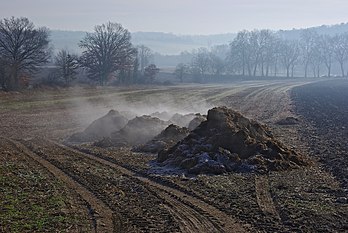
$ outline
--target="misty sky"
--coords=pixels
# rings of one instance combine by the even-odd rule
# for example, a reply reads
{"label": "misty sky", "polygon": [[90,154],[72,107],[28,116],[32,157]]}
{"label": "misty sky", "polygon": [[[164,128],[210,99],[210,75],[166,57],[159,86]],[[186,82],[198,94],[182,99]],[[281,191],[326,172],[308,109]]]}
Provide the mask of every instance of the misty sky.
{"label": "misty sky", "polygon": [[126,28],[133,32],[140,31],[152,31],[171,32],[177,34],[210,34],[234,32],[244,29],[259,29],[263,28],[272,29],[284,29],[301,28],[326,24],[334,24],[348,22],[348,0],[170,0],[53,0],[0,0],[0,17],[21,16],[27,17],[39,26],[46,26],[52,29],[92,31],[95,25],[111,21],[120,23]]}

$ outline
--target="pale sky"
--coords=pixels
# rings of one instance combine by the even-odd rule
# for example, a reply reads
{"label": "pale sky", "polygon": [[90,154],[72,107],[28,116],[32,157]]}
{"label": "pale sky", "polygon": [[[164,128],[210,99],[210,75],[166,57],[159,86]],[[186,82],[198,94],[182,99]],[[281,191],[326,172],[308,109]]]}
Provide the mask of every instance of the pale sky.
{"label": "pale sky", "polygon": [[177,34],[212,34],[234,32],[244,29],[283,29],[302,28],[327,24],[329,25],[348,22],[348,0],[170,0],[52,0],[0,0],[0,17],[23,16],[27,17],[38,26],[46,26],[52,29],[73,30],[92,31],[94,26],[110,21],[119,23],[132,32],[140,31],[155,32],[169,32]]}

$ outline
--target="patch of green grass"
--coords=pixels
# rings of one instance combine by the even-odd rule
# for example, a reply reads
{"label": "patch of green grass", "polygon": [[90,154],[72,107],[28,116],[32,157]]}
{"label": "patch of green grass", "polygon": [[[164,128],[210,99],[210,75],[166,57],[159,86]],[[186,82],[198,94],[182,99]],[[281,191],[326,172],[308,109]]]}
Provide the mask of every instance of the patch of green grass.
{"label": "patch of green grass", "polygon": [[73,223],[75,220],[70,217],[70,218],[61,210],[66,208],[64,196],[57,191],[55,184],[49,184],[43,175],[35,171],[22,170],[23,168],[10,163],[0,165],[0,231],[9,232],[35,232],[40,231],[51,232],[55,232],[59,229],[64,229],[66,225]]}
{"label": "patch of green grass", "polygon": [[287,205],[296,209],[300,211],[309,213],[314,214],[322,214],[320,215],[329,214],[334,214],[336,211],[333,204],[331,203],[326,203],[325,201],[313,200],[304,200],[296,198],[291,199],[287,200]]}

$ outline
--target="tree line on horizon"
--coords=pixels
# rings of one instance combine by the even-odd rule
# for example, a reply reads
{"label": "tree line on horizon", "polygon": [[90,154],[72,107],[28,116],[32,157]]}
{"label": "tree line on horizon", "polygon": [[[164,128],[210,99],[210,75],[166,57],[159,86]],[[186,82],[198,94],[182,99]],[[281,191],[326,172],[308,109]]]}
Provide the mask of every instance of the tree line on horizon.
{"label": "tree line on horizon", "polygon": [[229,45],[222,45],[214,46],[210,49],[202,48],[180,54],[184,59],[191,58],[188,62],[178,64],[175,71],[178,78],[182,80],[184,75],[195,75],[201,77],[207,76],[211,77],[225,75],[252,76],[258,76],[267,77],[271,76],[298,77],[319,77],[321,76],[332,77],[332,72],[334,65],[340,70],[335,72],[342,77],[347,77],[348,75],[346,68],[348,57],[348,33],[338,34],[334,36],[324,35],[320,35],[314,30],[307,29],[301,32],[300,39],[293,39],[291,40],[277,36],[274,32],[267,30],[240,31]]}
{"label": "tree line on horizon", "polygon": [[[83,53],[79,56],[66,50],[59,51],[56,55],[52,57],[52,49],[50,45],[49,30],[44,27],[36,28],[32,22],[23,17],[19,18],[12,17],[0,20],[0,86],[6,90],[18,90],[25,79],[32,76],[41,67],[50,62],[54,64],[55,69],[50,75],[50,80],[63,80],[67,87],[81,72],[98,85],[106,85],[112,81],[116,83],[152,83],[160,70],[152,63],[153,51],[144,45],[134,46],[131,42],[131,34],[127,29],[123,28],[121,24],[109,22],[105,24],[95,26],[94,31],[90,33],[86,33],[84,38],[80,41],[79,46]],[[307,29],[302,32],[299,40],[289,40],[278,36],[269,30],[240,31],[229,45],[223,45],[215,46],[210,49],[202,48],[189,52],[182,53],[186,58],[190,58],[189,62],[178,64],[174,73],[183,83],[185,75],[191,75],[202,81],[205,77],[236,76],[278,76],[293,77],[297,76],[310,77],[320,77],[326,68],[325,75],[329,78],[332,74],[332,66],[338,63],[342,77],[348,76],[345,69],[348,58],[348,34],[344,33],[333,36],[321,35],[312,30]]]}
{"label": "tree line on horizon", "polygon": [[80,41],[79,46],[83,51],[81,57],[66,50],[59,51],[56,56],[52,56],[52,49],[49,38],[49,30],[44,27],[36,28],[33,23],[24,17],[18,18],[13,17],[0,20],[0,87],[7,91],[19,90],[22,82],[39,70],[43,66],[50,62],[54,64],[55,68],[49,75],[51,80],[59,79],[64,81],[65,85],[69,85],[72,80],[76,78],[78,73],[84,70],[89,78],[100,85],[105,85],[111,80],[121,83],[152,82],[159,71],[155,64],[150,64],[151,56],[152,55],[150,49],[142,45],[136,47],[131,44],[131,36],[128,30],[123,28],[121,24],[109,22],[105,24],[95,26],[93,33],[86,33],[85,37]]}

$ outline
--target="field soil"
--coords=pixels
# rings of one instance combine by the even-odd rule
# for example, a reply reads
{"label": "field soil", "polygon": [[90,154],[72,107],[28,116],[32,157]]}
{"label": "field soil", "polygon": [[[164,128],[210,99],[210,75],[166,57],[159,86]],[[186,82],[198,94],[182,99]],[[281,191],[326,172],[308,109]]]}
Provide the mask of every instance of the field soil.
{"label": "field soil", "polygon": [[[17,93],[0,93],[0,232],[347,232],[348,207],[347,200],[347,104],[348,82],[343,80],[298,80],[249,81],[220,85],[189,85],[165,87],[99,88],[78,88],[34,90]],[[200,112],[205,115],[209,108],[223,105],[233,109],[270,127],[275,137],[290,148],[311,158],[313,164],[302,168],[265,174],[249,173],[230,173],[222,175],[210,175],[186,176],[177,171],[171,172],[156,165],[156,154],[132,152],[129,147],[111,148],[101,148],[88,144],[66,145],[65,140],[74,133],[83,131],[90,123],[114,109],[126,114],[132,111],[140,115],[163,111],[183,114]],[[287,118],[296,120],[289,124],[284,123]]]}
{"label": "field soil", "polygon": [[292,98],[296,104],[296,112],[302,116],[307,120],[305,129],[301,130],[301,134],[305,140],[309,142],[311,148],[310,153],[312,157],[318,159],[341,183],[343,188],[348,190],[348,103],[348,80],[333,81],[326,81],[294,88],[292,92]]}

